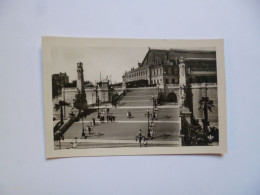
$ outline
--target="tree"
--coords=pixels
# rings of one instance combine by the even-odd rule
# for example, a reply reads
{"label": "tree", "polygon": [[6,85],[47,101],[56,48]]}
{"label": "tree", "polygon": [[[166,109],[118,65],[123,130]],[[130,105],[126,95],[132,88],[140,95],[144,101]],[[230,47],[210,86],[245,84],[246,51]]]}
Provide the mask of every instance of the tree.
{"label": "tree", "polygon": [[63,117],[63,107],[71,105],[65,101],[60,100],[58,104],[57,105],[56,103],[54,108],[57,112],[60,108],[60,125],[62,126],[64,124]]}
{"label": "tree", "polygon": [[208,109],[211,113],[212,111],[212,107],[215,107],[212,100],[209,99],[209,97],[202,97],[202,99],[198,102],[200,103],[200,107],[199,109],[203,108],[204,118],[202,121],[203,123],[203,128],[206,133],[207,130],[208,125],[209,127],[208,114]]}

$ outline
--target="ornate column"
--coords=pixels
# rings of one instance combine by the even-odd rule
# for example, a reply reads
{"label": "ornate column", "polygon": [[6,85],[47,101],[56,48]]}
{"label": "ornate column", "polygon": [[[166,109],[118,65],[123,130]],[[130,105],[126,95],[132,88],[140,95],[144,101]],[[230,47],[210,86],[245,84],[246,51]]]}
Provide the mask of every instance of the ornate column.
{"label": "ornate column", "polygon": [[74,107],[80,110],[81,111],[86,111],[87,107],[87,103],[85,90],[84,81],[84,76],[83,72],[84,72],[83,68],[83,64],[82,62],[78,62],[77,65],[77,87],[76,85],[77,92],[75,96]]}
{"label": "ornate column", "polygon": [[184,101],[186,97],[186,95],[184,89],[186,86],[186,77],[185,66],[184,59],[185,58],[181,57],[178,59],[179,63],[179,102],[178,100],[179,104],[179,108],[185,107],[184,106]]}
{"label": "ornate column", "polygon": [[83,68],[83,64],[82,62],[78,62],[77,65],[77,89],[81,92],[79,93],[85,94],[84,80],[84,76],[83,72],[84,72]]}

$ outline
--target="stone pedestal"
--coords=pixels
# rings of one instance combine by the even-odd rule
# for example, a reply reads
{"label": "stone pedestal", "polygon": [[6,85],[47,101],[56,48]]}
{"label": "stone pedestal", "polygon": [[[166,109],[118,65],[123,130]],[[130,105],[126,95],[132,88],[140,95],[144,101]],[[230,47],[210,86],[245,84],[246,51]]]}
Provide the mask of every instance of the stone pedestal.
{"label": "stone pedestal", "polygon": [[186,107],[182,107],[181,109],[180,107],[180,116],[183,121],[184,117],[188,122],[190,125],[191,123],[191,114],[190,110]]}
{"label": "stone pedestal", "polygon": [[126,88],[126,83],[124,81],[122,84],[122,89],[125,90]]}

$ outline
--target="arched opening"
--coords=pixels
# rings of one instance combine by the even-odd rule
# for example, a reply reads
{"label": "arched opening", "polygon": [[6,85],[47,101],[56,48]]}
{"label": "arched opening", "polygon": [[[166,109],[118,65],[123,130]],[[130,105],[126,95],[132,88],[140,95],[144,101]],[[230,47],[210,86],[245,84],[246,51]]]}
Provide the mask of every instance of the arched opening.
{"label": "arched opening", "polygon": [[177,102],[177,95],[174,93],[169,93],[167,97],[167,101],[170,102],[178,103]]}

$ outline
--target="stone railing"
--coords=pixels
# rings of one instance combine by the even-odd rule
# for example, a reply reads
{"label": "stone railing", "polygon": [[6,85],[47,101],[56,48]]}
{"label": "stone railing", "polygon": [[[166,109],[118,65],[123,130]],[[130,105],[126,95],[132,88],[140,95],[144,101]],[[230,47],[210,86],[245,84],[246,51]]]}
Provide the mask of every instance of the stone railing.
{"label": "stone railing", "polygon": [[53,129],[54,131],[54,139],[55,141],[60,139],[60,138],[66,131],[75,121],[79,120],[79,115],[72,117],[67,121],[59,128],[57,130],[57,127]]}
{"label": "stone railing", "polygon": [[174,88],[179,87],[179,84],[166,84],[166,87],[170,88]]}
{"label": "stone railing", "polygon": [[76,91],[76,87],[66,87],[62,89],[66,90],[64,91]]}
{"label": "stone railing", "polygon": [[217,83],[194,83],[190,85],[192,86],[190,87],[217,87]]}

